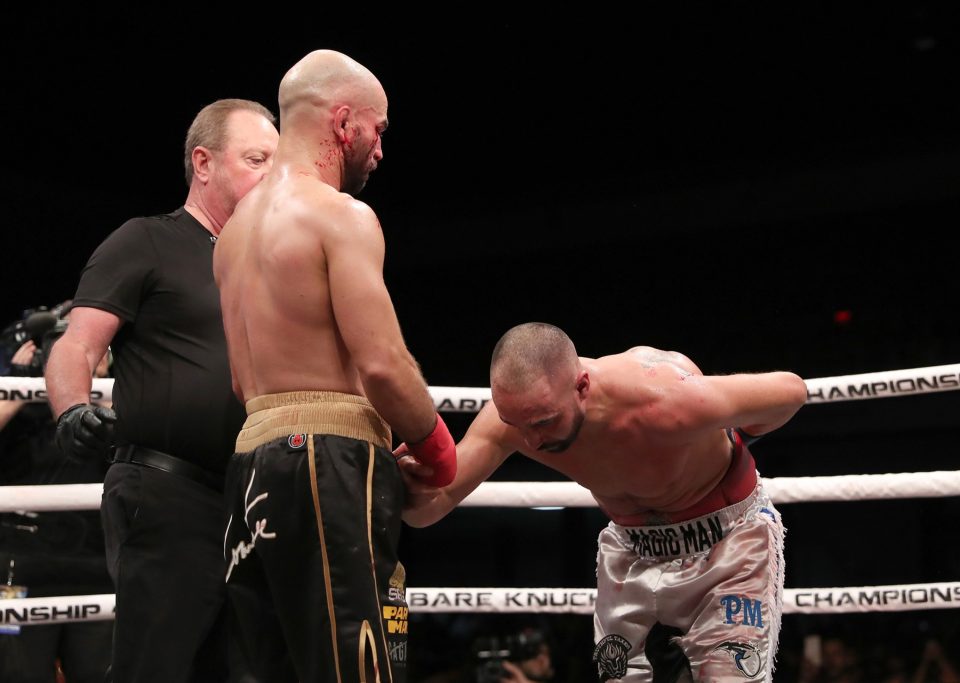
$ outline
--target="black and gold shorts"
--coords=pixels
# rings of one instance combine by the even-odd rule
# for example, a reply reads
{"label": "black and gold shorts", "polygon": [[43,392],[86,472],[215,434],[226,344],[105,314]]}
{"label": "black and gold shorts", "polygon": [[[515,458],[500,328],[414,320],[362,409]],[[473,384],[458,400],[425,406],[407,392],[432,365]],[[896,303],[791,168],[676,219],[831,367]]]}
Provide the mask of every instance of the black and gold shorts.
{"label": "black and gold shorts", "polygon": [[295,392],[262,396],[247,402],[248,418],[237,440],[237,451],[229,464],[226,483],[227,521],[224,550],[229,603],[231,680],[401,683],[405,680],[408,613],[405,598],[405,573],[397,557],[404,489],[399,469],[390,450],[390,430],[365,398],[331,392]]}

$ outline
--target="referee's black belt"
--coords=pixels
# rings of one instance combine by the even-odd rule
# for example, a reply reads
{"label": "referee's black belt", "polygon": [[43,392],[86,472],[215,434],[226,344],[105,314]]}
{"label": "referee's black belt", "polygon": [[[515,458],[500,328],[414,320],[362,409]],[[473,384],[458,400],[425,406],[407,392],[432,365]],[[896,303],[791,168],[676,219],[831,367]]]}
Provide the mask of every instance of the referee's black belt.
{"label": "referee's black belt", "polygon": [[222,494],[224,487],[224,476],[205,469],[195,464],[169,454],[135,445],[124,445],[116,448],[112,463],[130,463],[152,468],[189,479],[204,485]]}

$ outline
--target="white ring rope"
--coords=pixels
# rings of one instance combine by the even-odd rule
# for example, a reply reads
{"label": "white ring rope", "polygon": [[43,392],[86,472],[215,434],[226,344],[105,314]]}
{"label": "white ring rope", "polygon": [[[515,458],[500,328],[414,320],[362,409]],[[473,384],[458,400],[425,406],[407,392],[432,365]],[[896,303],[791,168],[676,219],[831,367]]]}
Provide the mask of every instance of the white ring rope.
{"label": "white ring rope", "polygon": [[[960,471],[935,471],[929,472],[791,478],[762,478],[764,487],[774,503],[816,502],[925,497],[940,497],[960,495]],[[596,507],[596,501],[587,489],[574,482],[484,482],[461,502],[462,506],[517,507]]]}
{"label": "white ring rope", "polygon": [[804,380],[808,391],[807,403],[821,403],[889,397],[925,393],[933,393],[960,389],[960,363],[929,367]]}
{"label": "white ring rope", "polygon": [[[592,614],[596,600],[596,588],[448,588],[408,588],[406,594],[409,607],[413,613],[506,613]],[[960,582],[852,587],[784,589],[783,614],[826,614],[906,611],[911,610],[944,609],[960,607]],[[0,625],[26,625],[110,620],[114,618],[115,598],[113,594],[91,595],[0,600]]]}
{"label": "white ring rope", "polygon": [[0,513],[9,512],[44,512],[70,510],[99,510],[103,489],[103,483],[71,484],[8,486],[0,486]]}
{"label": "white ring rope", "polygon": [[[941,497],[960,495],[960,471],[932,471],[928,472],[836,476],[763,478],[763,484],[774,503],[818,502]],[[465,507],[597,507],[596,501],[587,489],[574,482],[484,482],[459,504]],[[0,512],[76,510],[99,509],[103,484],[70,484],[66,485],[1,486]]]}
{"label": "white ring rope", "polygon": [[[960,389],[960,364],[946,365],[805,380],[808,391],[808,403],[823,403],[949,391]],[[438,411],[468,413],[477,412],[491,397],[490,388],[432,386],[430,392]],[[47,397],[44,378],[0,377],[0,400],[19,400],[35,402],[45,401]],[[94,379],[90,398],[95,401],[112,399],[113,379]]]}
{"label": "white ring rope", "polygon": [[[412,612],[529,613],[578,614],[593,614],[597,590],[589,588],[408,588],[406,598]],[[944,609],[960,607],[960,582],[853,587],[784,589],[783,614],[798,614],[857,613],[883,611],[902,611],[918,609]]]}
{"label": "white ring rope", "polygon": [[[0,377],[0,401],[14,401],[43,402],[47,400],[46,384],[43,377]],[[114,381],[112,378],[94,378],[92,382],[90,401],[107,401],[112,400],[112,393]]]}

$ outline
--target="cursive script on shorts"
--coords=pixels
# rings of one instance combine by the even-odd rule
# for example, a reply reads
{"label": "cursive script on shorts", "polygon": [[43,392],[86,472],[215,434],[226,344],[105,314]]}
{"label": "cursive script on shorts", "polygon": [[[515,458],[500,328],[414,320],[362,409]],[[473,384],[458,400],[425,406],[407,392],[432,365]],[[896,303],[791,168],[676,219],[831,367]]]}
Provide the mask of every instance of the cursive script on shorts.
{"label": "cursive script on shorts", "polygon": [[[269,493],[262,493],[250,501],[250,495],[256,472],[255,468],[251,473],[250,480],[245,493],[245,510],[244,519],[247,527],[251,532],[251,537],[249,542],[241,540],[235,547],[230,549],[231,556],[226,574],[225,581],[228,581],[234,568],[251,553],[255,546],[258,538],[271,539],[276,538],[276,532],[267,531],[267,518],[265,517],[255,520],[251,527],[249,516],[252,508],[262,501],[268,499]],[[226,540],[229,535],[233,518],[232,514],[228,521],[224,543],[224,555],[226,559]]]}

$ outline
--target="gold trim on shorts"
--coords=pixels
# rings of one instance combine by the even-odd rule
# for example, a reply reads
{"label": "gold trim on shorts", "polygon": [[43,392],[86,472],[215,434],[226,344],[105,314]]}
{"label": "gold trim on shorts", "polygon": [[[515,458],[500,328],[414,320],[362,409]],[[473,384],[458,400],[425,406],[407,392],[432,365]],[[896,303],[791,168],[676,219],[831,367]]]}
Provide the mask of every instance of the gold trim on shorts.
{"label": "gold trim on shorts", "polygon": [[[392,664],[389,659],[389,645],[384,632],[383,613],[376,573],[375,555],[372,540],[373,481],[375,466],[375,453],[372,443],[369,447],[368,466],[366,484],[366,518],[368,542],[370,557],[370,564],[375,594],[374,598],[378,606],[378,620],[380,629],[381,639],[388,657],[386,666],[390,683],[393,681],[392,672]],[[374,666],[376,666],[377,662],[376,648],[373,637],[373,632],[368,622],[364,621],[364,625],[367,629],[369,638],[373,647]],[[381,681],[378,675],[377,682]]]}
{"label": "gold trim on shorts", "polygon": [[240,453],[250,452],[261,445],[289,435],[298,433],[334,435],[366,441],[389,450],[393,441],[390,428],[365,397],[330,391],[297,391],[258,396],[246,402],[247,418],[237,438],[235,452]]}
{"label": "gold trim on shorts", "polygon": [[339,660],[338,643],[338,635],[330,566],[322,519],[322,515],[319,497],[317,481],[315,448],[312,435],[308,435],[307,441],[308,449],[308,466],[310,474],[311,491],[321,549],[324,579],[328,616],[330,622],[332,646],[337,682],[342,683]]}
{"label": "gold trim on shorts", "polygon": [[[366,619],[361,624],[359,644],[359,669],[360,683],[381,683],[381,678],[379,672],[379,667],[376,646],[374,640],[372,628]],[[368,644],[371,652],[374,675],[374,681],[368,682],[366,677],[367,651]],[[388,672],[390,668],[388,664]]]}

